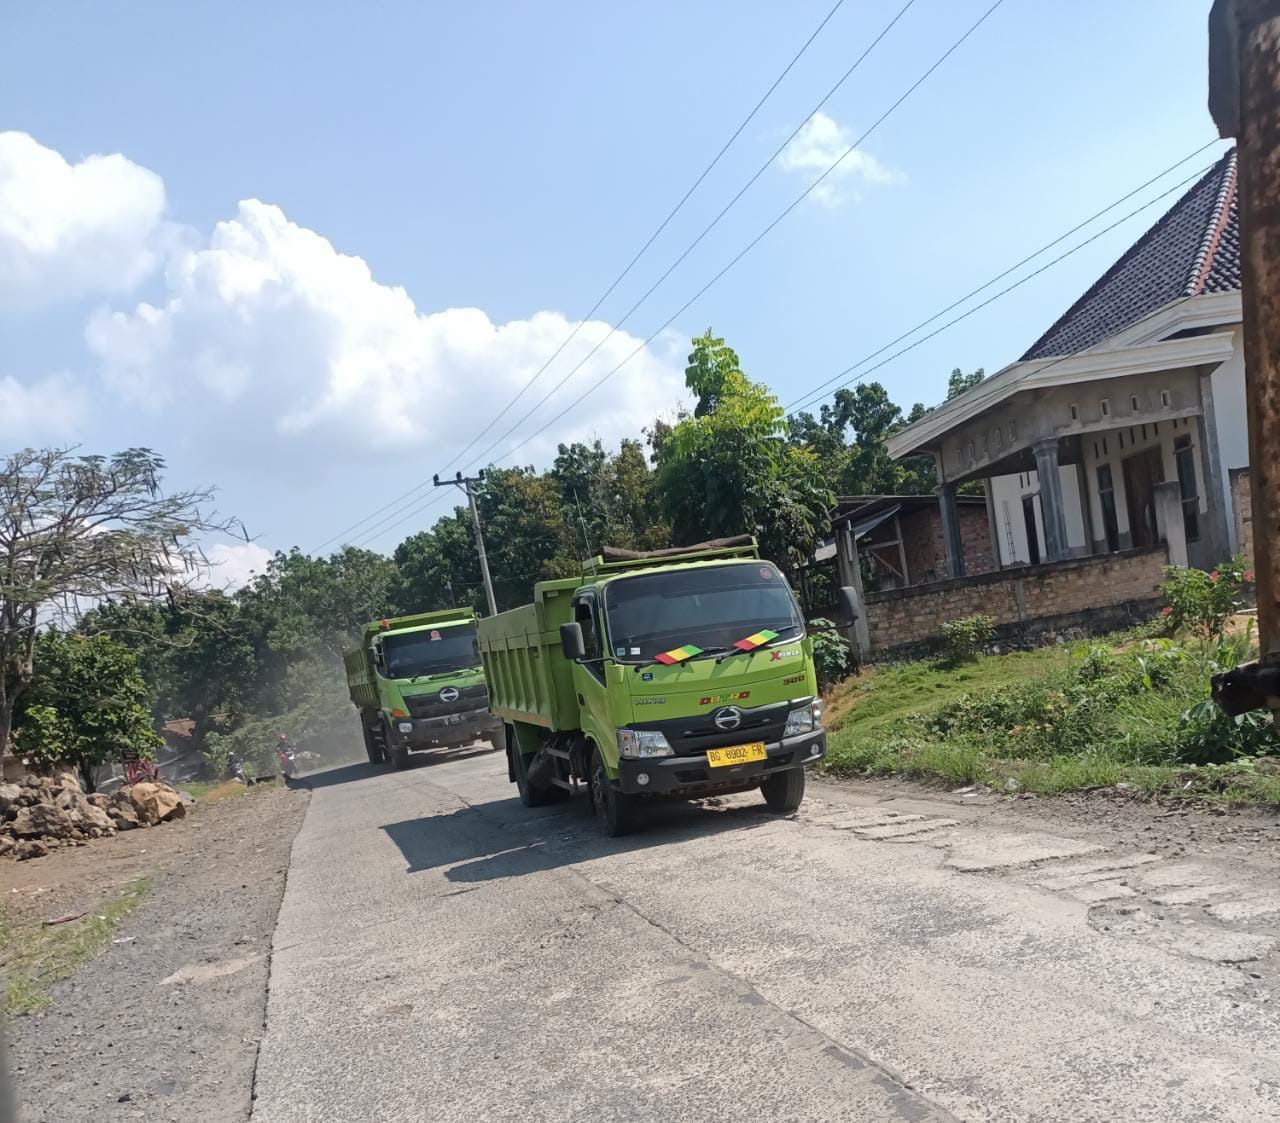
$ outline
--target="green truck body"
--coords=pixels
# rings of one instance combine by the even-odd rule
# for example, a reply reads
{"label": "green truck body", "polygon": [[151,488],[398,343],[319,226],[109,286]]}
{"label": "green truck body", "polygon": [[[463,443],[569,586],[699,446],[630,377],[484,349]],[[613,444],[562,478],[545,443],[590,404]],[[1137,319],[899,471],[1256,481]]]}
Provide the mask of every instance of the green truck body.
{"label": "green truck body", "polygon": [[611,835],[631,827],[641,801],[657,796],[689,797],[760,787],[773,810],[794,810],[804,794],[804,768],[825,754],[811,638],[785,578],[771,563],[760,561],[753,538],[739,544],[587,562],[582,577],[538,583],[532,603],[481,621],[478,630],[492,712],[504,722],[509,775],[527,806],[562,799],[581,782],[586,782],[602,826]]}
{"label": "green truck body", "polygon": [[448,609],[372,622],[363,627],[360,645],[343,656],[352,703],[359,709],[366,750],[371,763],[390,762],[403,769],[414,752],[459,746],[485,739],[500,746],[501,723],[489,713],[485,678],[476,645],[476,615],[469,609]]}

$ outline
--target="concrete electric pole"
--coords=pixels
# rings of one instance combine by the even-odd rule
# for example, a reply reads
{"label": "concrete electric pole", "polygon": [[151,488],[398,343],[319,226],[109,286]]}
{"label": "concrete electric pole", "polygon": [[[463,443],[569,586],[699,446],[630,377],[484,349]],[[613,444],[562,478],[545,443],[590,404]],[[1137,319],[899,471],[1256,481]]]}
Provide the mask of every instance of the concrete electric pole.
{"label": "concrete electric pole", "polygon": [[446,486],[456,486],[462,489],[467,495],[474,528],[478,557],[490,615],[497,615],[496,604],[489,569],[481,525],[472,485],[482,483],[486,474],[482,469],[476,477],[464,477],[461,472],[457,473],[455,479],[442,481],[438,474],[432,477],[435,487]]}
{"label": "concrete electric pole", "polygon": [[1277,552],[1280,541],[1280,0],[1215,0],[1209,18],[1209,110],[1221,136],[1237,139],[1238,193],[1245,371],[1260,652],[1260,661],[1214,680],[1214,695],[1228,712],[1280,707],[1280,590]]}

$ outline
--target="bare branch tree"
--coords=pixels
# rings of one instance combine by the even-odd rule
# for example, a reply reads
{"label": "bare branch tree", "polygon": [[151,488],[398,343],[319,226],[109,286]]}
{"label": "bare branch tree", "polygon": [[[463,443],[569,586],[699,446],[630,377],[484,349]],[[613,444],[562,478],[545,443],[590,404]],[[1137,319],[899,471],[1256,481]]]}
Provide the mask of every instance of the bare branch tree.
{"label": "bare branch tree", "polygon": [[74,620],[86,607],[114,600],[174,598],[202,580],[210,565],[199,540],[208,533],[244,534],[237,520],[220,517],[209,508],[213,491],[199,488],[166,495],[160,486],[165,461],[149,449],[131,448],[109,457],[77,455],[75,448],[21,450],[0,462],[0,750],[7,746],[17,700],[33,679],[37,629]]}

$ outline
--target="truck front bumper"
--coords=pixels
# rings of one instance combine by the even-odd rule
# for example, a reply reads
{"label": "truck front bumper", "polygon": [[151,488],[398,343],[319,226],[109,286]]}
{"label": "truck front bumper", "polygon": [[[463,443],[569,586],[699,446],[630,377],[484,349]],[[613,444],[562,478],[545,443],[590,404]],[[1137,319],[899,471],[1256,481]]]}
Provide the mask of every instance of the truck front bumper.
{"label": "truck front bumper", "polygon": [[407,750],[417,751],[438,747],[453,747],[488,738],[502,729],[502,721],[485,709],[438,717],[411,719],[389,719],[394,736]]}
{"label": "truck front bumper", "polygon": [[766,745],[766,760],[723,767],[709,767],[705,755],[690,755],[638,760],[621,759],[615,787],[624,794],[656,794],[682,796],[746,789],[757,785],[769,775],[792,768],[809,766],[824,757],[826,750],[826,734],[823,729]]}

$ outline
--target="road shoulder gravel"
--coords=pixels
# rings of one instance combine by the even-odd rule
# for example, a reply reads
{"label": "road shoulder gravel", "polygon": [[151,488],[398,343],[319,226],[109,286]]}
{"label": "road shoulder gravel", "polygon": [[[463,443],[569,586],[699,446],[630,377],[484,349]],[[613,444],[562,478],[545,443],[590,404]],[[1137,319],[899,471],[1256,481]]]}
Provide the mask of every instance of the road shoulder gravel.
{"label": "road shoulder gravel", "polygon": [[137,910],[126,918],[103,953],[50,991],[51,1005],[42,1012],[9,1021],[10,1055],[23,1123],[64,1123],[68,1120],[195,1120],[217,1123],[246,1120],[250,1113],[254,1072],[265,1011],[271,941],[288,870],[290,849],[309,800],[306,791],[280,789],[204,807],[185,824],[132,834],[155,854],[151,888]]}

